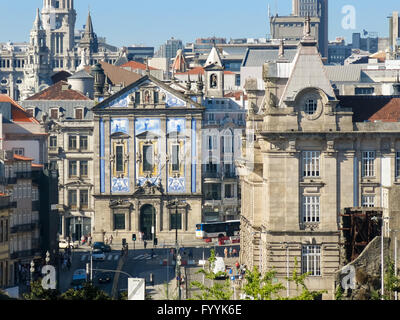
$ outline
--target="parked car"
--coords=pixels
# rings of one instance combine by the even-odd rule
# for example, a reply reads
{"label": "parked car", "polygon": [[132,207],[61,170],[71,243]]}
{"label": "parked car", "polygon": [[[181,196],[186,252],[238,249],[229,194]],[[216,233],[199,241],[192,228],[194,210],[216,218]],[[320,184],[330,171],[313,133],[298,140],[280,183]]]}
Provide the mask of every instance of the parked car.
{"label": "parked car", "polygon": [[103,261],[105,260],[105,256],[104,252],[100,249],[94,249],[92,252],[92,257],[94,261]]}
{"label": "parked car", "polygon": [[111,247],[103,242],[94,242],[92,248],[95,249],[100,249],[104,252],[111,252]]}
{"label": "parked car", "polygon": [[112,273],[110,272],[100,272],[102,273],[98,274],[97,279],[98,283],[107,283],[111,282],[111,281],[113,277]]}
{"label": "parked car", "polygon": [[65,239],[60,239],[59,242],[59,248],[61,249],[65,249],[69,247],[67,246],[69,245],[74,248],[78,248],[79,246],[79,242],[77,241],[73,241],[75,242],[70,241],[69,244],[67,243],[69,242]]}

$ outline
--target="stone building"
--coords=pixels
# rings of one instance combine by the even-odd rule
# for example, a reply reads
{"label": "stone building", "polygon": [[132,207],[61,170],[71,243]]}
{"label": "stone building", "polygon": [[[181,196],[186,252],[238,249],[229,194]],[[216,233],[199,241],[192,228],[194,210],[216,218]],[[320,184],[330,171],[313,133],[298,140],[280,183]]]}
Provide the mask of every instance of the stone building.
{"label": "stone building", "polygon": [[[21,102],[22,106],[43,125],[48,128],[48,153],[49,163],[57,166],[59,174],[59,184],[58,203],[60,218],[58,233],[64,238],[69,237],[74,240],[80,240],[82,235],[89,235],[91,232],[94,207],[92,196],[94,186],[93,163],[93,146],[94,142],[93,131],[93,115],[91,110],[95,101],[82,93],[89,89],[93,97],[93,87],[94,81],[93,77],[82,70],[71,77],[71,82],[61,81]],[[81,90],[74,90],[73,87]]]}
{"label": "stone building", "polygon": [[[240,260],[250,268],[257,266],[263,273],[274,267],[278,273],[278,277],[286,286],[285,276],[292,272],[297,258],[299,271],[311,273],[306,282],[311,290],[327,290],[324,299],[333,299],[335,273],[340,266],[339,215],[342,209],[356,207],[384,207],[387,187],[397,184],[400,164],[398,160],[400,145],[398,109],[392,104],[383,107],[378,104],[370,103],[370,109],[364,109],[365,104],[372,97],[337,97],[328,78],[314,39],[311,35],[309,22],[307,18],[305,33],[299,45],[298,51],[290,66],[283,56],[275,61],[266,62],[264,66],[265,96],[262,103],[258,102],[256,92],[248,81],[249,111],[247,119],[247,135],[243,141],[243,161],[238,163],[242,190],[241,253]],[[295,288],[289,287],[288,294],[295,295]]]}
{"label": "stone building", "polygon": [[29,43],[17,44],[0,44],[0,93],[8,95],[15,100],[23,100],[32,95],[43,90],[52,84],[51,77],[58,72],[63,71],[75,72],[81,64],[88,65],[93,65],[100,61],[104,61],[113,64],[124,54],[116,48],[100,41],[94,30],[91,16],[89,12],[84,31],[77,38],[75,32],[76,13],[73,0],[44,0],[41,12],[37,8],[36,17],[30,35]]}
{"label": "stone building", "polygon": [[131,242],[132,234],[144,233],[144,238],[150,240],[158,239],[158,243],[175,240],[175,230],[178,229],[179,239],[194,239],[195,224],[201,221],[202,190],[201,175],[201,137],[202,121],[204,109],[201,105],[201,93],[183,94],[151,76],[147,75],[94,106],[92,110],[94,115],[94,178],[96,182],[94,188],[94,207],[95,211],[93,231],[94,240],[103,240],[105,236],[113,235],[116,243],[124,239]]}

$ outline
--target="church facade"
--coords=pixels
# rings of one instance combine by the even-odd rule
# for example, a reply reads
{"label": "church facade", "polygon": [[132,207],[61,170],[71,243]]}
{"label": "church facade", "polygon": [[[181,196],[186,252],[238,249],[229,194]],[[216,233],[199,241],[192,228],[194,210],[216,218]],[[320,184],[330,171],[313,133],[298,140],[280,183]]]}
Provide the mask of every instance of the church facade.
{"label": "church facade", "polygon": [[95,188],[94,192],[95,214],[93,228],[94,240],[101,241],[112,234],[117,244],[124,239],[131,243],[132,235],[143,231],[144,239],[174,242],[178,233],[178,241],[185,239],[194,239],[196,223],[201,222],[202,206],[201,161],[201,140],[202,120],[204,109],[201,104],[201,94],[186,95],[173,89],[150,75],[146,76],[93,107],[94,119],[94,164]]}

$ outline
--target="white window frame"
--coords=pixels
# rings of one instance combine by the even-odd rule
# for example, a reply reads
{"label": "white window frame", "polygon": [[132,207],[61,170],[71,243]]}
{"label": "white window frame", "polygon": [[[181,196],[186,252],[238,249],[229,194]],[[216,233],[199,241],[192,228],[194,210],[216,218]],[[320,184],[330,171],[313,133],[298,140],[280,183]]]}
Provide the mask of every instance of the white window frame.
{"label": "white window frame", "polygon": [[375,175],[375,151],[363,151],[362,154],[362,171],[363,177],[374,177]]}
{"label": "white window frame", "polygon": [[308,115],[314,115],[318,108],[318,104],[316,100],[314,99],[307,99],[307,101],[305,103],[304,112]]}
{"label": "white window frame", "polygon": [[302,222],[305,223],[319,223],[320,221],[320,196],[303,196],[303,203],[302,218]]}
{"label": "white window frame", "polygon": [[303,176],[306,177],[320,177],[320,172],[321,152],[319,151],[303,151]]}
{"label": "white window frame", "polygon": [[302,248],[302,273],[310,273],[309,275],[314,277],[317,276],[321,276],[321,246],[319,245],[303,245]]}
{"label": "white window frame", "polygon": [[362,195],[362,207],[366,207],[370,208],[375,207],[375,195]]}

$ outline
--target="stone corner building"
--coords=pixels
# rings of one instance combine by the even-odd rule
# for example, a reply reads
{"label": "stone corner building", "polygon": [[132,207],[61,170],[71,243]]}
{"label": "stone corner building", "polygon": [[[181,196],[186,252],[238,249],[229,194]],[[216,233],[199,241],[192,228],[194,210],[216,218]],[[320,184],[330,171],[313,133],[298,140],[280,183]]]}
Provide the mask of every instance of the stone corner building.
{"label": "stone corner building", "polygon": [[[344,208],[361,207],[387,207],[388,189],[396,184],[399,174],[400,129],[398,113],[394,112],[395,98],[385,105],[380,104],[381,97],[371,97],[357,98],[337,96],[328,78],[314,39],[310,35],[309,19],[307,19],[304,36],[299,45],[297,54],[292,63],[287,61],[281,47],[279,60],[265,63],[263,73],[265,84],[265,97],[262,104],[257,104],[257,91],[249,80],[246,88],[249,98],[249,112],[247,118],[247,137],[243,141],[243,160],[238,164],[242,190],[241,253],[240,260],[250,268],[257,266],[262,273],[274,267],[282,283],[286,285],[285,277],[292,272],[297,258],[299,271],[311,273],[307,280],[307,284],[311,290],[328,290],[323,299],[333,299],[335,274],[343,263],[340,256],[340,213]],[[295,295],[295,287],[290,287],[289,293]]]}
{"label": "stone corner building", "polygon": [[93,107],[94,119],[94,162],[95,188],[94,193],[95,213],[93,229],[94,240],[100,241],[112,234],[115,242],[119,244],[124,237],[130,243],[134,233],[143,232],[145,239],[150,240],[157,238],[159,243],[166,241],[171,242],[175,241],[175,230],[178,229],[178,240],[194,238],[196,224],[201,221],[202,190],[201,177],[201,133],[204,108],[196,101],[201,101],[200,94],[185,95],[149,75],[147,75]]}

